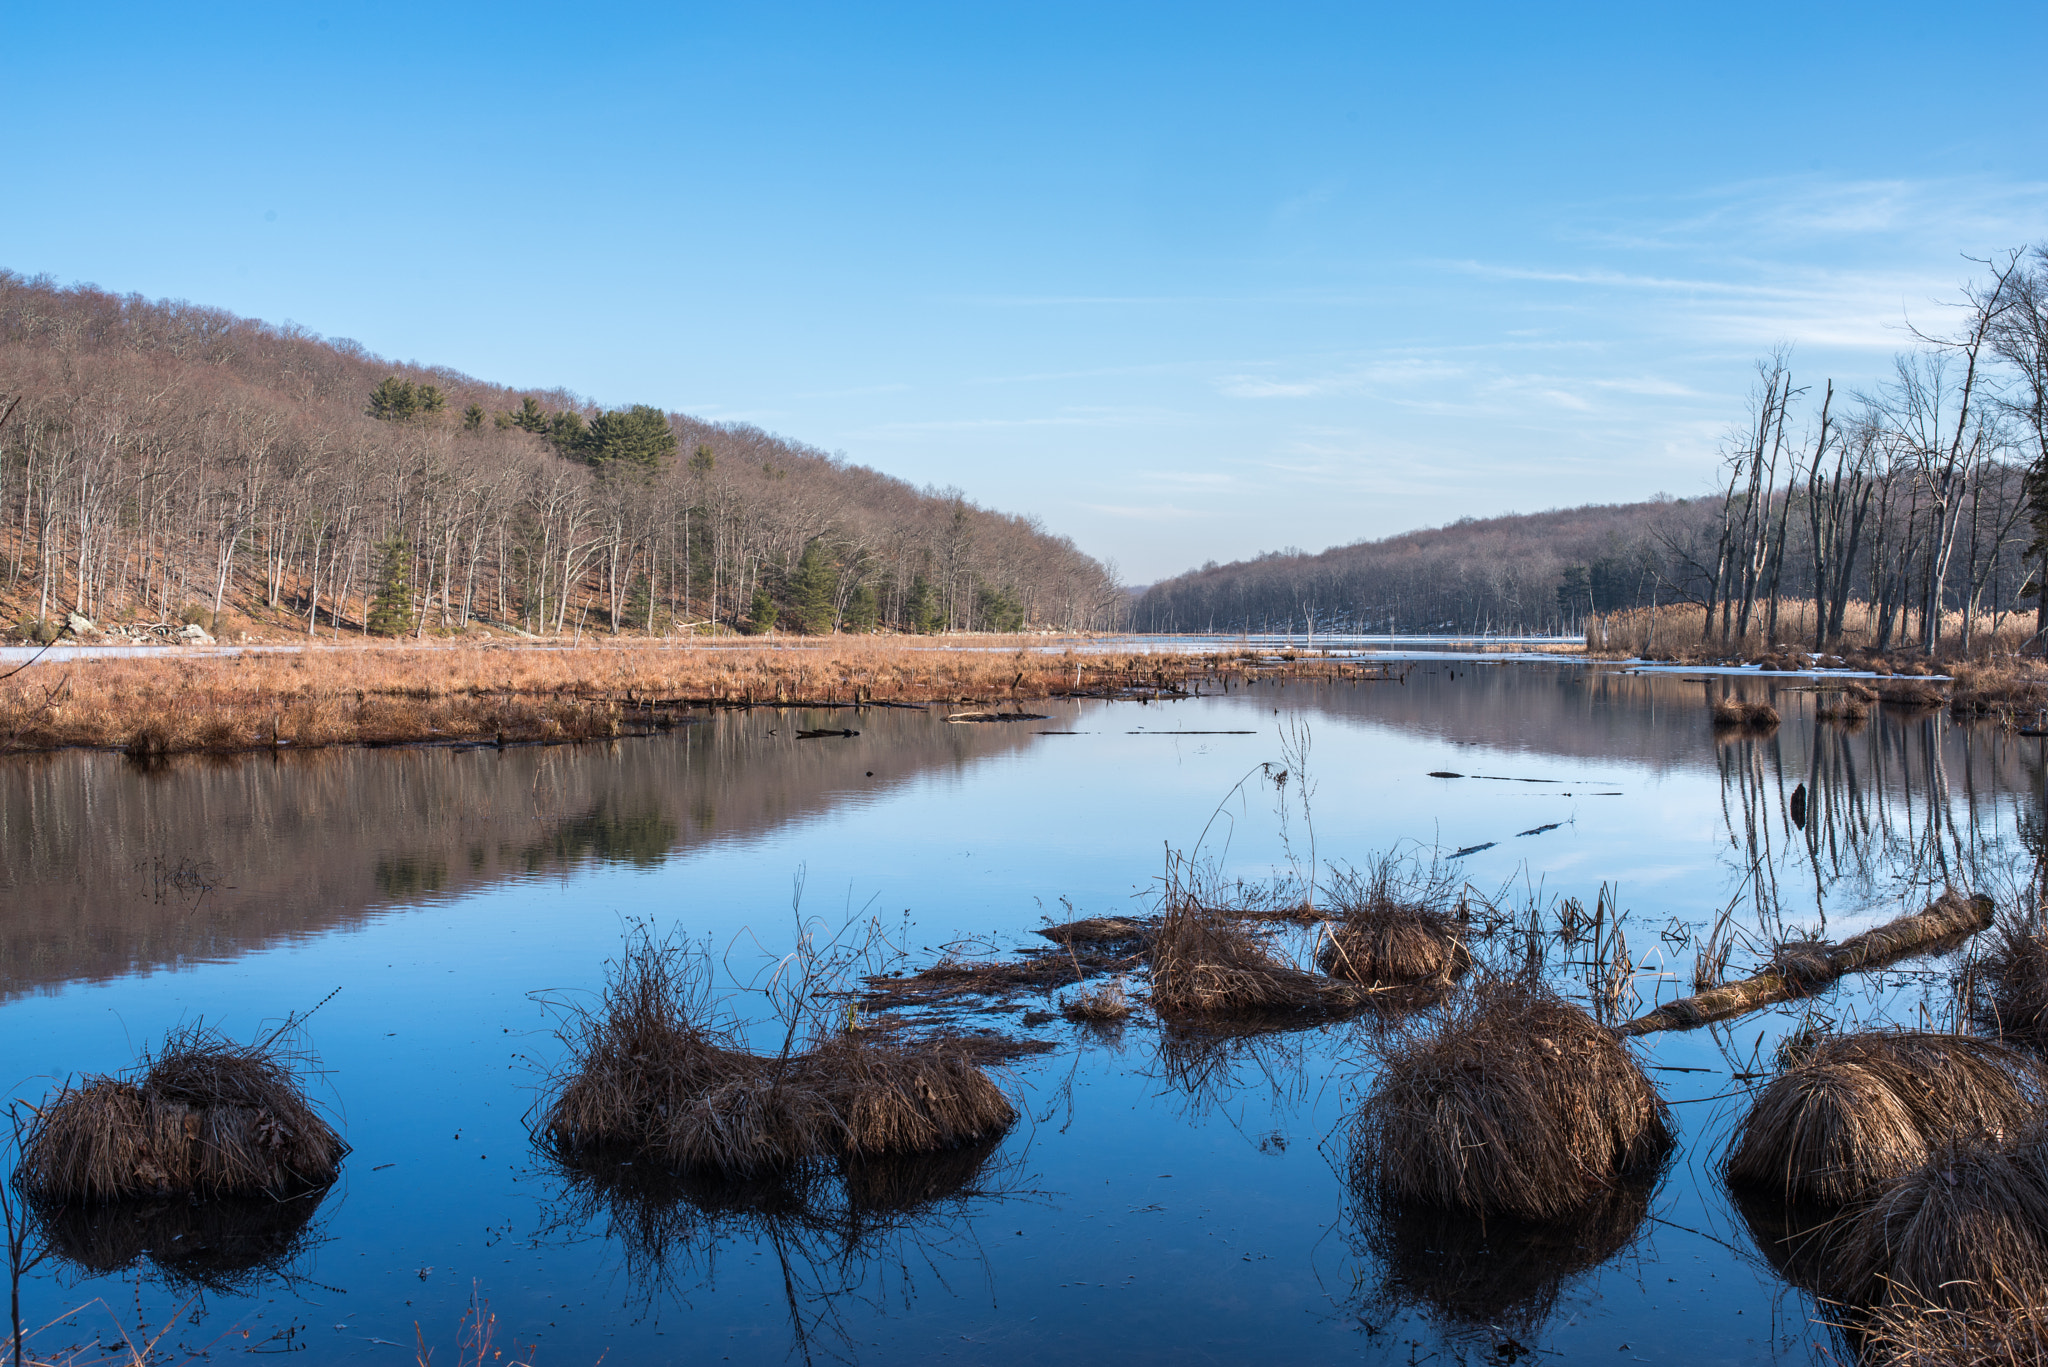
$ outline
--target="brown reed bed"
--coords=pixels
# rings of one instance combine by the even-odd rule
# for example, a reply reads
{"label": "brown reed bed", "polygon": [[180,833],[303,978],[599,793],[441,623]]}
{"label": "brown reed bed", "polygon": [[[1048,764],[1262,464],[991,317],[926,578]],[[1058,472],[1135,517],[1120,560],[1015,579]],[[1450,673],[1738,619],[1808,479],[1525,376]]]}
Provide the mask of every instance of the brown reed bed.
{"label": "brown reed bed", "polygon": [[1815,715],[1818,720],[1842,724],[1853,727],[1868,720],[1870,713],[1870,701],[1849,693],[1844,693],[1821,701],[1816,708]]}
{"label": "brown reed bed", "polygon": [[682,1171],[745,1175],[788,1170],[844,1156],[937,1151],[1001,1135],[1017,1115],[999,1087],[965,1053],[939,1040],[912,1040],[882,1029],[829,1032],[776,1056],[741,1048],[730,1028],[719,1027],[710,1011],[708,962],[679,941],[658,941],[643,929],[630,935],[597,1006],[573,1011],[561,1033],[569,1055],[548,1088],[539,1113],[538,1136],[551,1155],[568,1164],[630,1154]]}
{"label": "brown reed bed", "polygon": [[2040,1142],[1969,1134],[1932,1145],[1925,1159],[1893,1180],[1856,1211],[1841,1236],[1834,1261],[1833,1282],[1841,1298],[1855,1306],[1937,1306],[1956,1311],[2048,1304],[2048,1174],[2042,1171]]}
{"label": "brown reed bed", "polygon": [[778,706],[836,708],[1015,702],[1056,698],[1167,698],[1219,690],[1257,675],[1336,679],[1352,668],[1342,661],[1305,657],[1291,662],[1105,652],[989,648],[1010,638],[975,638],[974,649],[956,649],[926,638],[828,637],[813,643],[730,646],[645,642],[541,648],[494,644],[309,646],[292,653],[193,655],[174,648],[135,657],[38,662],[0,681],[0,752],[84,746],[124,748],[141,758],[175,753],[360,744],[569,742],[645,733],[684,723],[710,709]]}
{"label": "brown reed bed", "polygon": [[1995,717],[2008,720],[2035,719],[2048,711],[2048,661],[2033,657],[2013,655],[1990,661],[1963,663],[1954,669],[1950,697],[1951,710],[1960,717]]}
{"label": "brown reed bed", "polygon": [[[1723,640],[1718,615],[1710,632],[1702,605],[1668,604],[1604,614],[1587,622],[1586,653],[1597,658],[1643,658],[1691,665],[1785,660],[1802,669],[1811,663],[1889,673],[1925,663],[1926,655],[1911,644],[1919,630],[1917,614],[1910,623],[1896,624],[1889,651],[1876,651],[1877,619],[1869,604],[1849,603],[1840,638],[1828,642],[1822,661],[1809,661],[1817,615],[1811,600],[1787,599],[1780,606],[1777,641],[1766,638],[1760,612],[1746,635]],[[2032,612],[1979,613],[1971,623],[1969,659],[2004,659],[2016,656],[2032,644]],[[1963,612],[1951,611],[1943,614],[1941,660],[1962,659]]]}
{"label": "brown reed bed", "polygon": [[13,1179],[26,1198],[39,1207],[151,1197],[264,1195],[282,1198],[326,1187],[334,1181],[348,1147],[309,1101],[294,1068],[310,1060],[279,1047],[276,1034],[262,1044],[242,1045],[197,1023],[170,1031],[162,1045],[124,1076],[89,1076],[33,1109]]}
{"label": "brown reed bed", "polygon": [[1543,1221],[1565,1216],[1629,1176],[1652,1169],[1668,1150],[1671,1137],[1666,1106],[1642,1068],[1614,1034],[1543,986],[1527,980],[1482,980],[1459,995],[1441,1014],[1382,1045],[1380,1074],[1352,1125],[1349,1176],[1354,1190],[1374,1198]]}
{"label": "brown reed bed", "polygon": [[1836,1207],[1864,1198],[1927,1162],[1936,1145],[1975,1135],[1999,1136],[2019,1131],[2043,1102],[2045,1081],[2037,1066],[2016,1050],[1974,1036],[1883,1030],[1823,1037],[1806,1048],[1760,1092],[1736,1134],[1721,1169],[1728,1185],[1796,1204]]}

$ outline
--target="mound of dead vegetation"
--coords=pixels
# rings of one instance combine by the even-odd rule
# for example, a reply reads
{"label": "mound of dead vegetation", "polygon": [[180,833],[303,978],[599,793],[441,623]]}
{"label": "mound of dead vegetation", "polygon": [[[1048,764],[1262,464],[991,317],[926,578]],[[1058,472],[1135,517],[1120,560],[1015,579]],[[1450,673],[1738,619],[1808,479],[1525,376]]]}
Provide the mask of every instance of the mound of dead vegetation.
{"label": "mound of dead vegetation", "polygon": [[2007,719],[2036,717],[2048,708],[2048,665],[2038,660],[2008,657],[1993,663],[1960,664],[1955,668],[1950,697],[1951,710],[1959,717],[1991,716]]}
{"label": "mound of dead vegetation", "polygon": [[1062,1015],[1072,1021],[1094,1024],[1107,1024],[1124,1020],[1131,1016],[1132,1006],[1121,979],[1112,979],[1094,987],[1081,990],[1071,995],[1062,1006]]}
{"label": "mound of dead vegetation", "polygon": [[1842,1299],[1859,1306],[1943,1307],[1955,1311],[2048,1304],[2048,1178],[2038,1137],[2015,1141],[1973,1136],[1935,1144],[1924,1162],[1902,1174],[1856,1211],[1841,1239],[1834,1271],[1834,1283]]}
{"label": "mound of dead vegetation", "polygon": [[2037,1367],[2048,1360],[2048,1305],[1982,1306],[1961,1310],[1945,1306],[1896,1301],[1880,1309],[1861,1325],[1859,1362],[1865,1367]]}
{"label": "mound of dead vegetation", "polygon": [[1985,1039],[1927,1032],[1875,1031],[1821,1038],[1763,1088],[1736,1135],[1723,1167],[1728,1185],[1800,1204],[1839,1206],[1865,1197],[1928,1161],[1932,1147],[1952,1138],[2017,1133],[2043,1100],[2043,1079],[2035,1065],[2015,1050]]}
{"label": "mound of dead vegetation", "polygon": [[1355,1189],[1381,1199],[1543,1220],[1565,1216],[1628,1176],[1654,1168],[1671,1143],[1667,1108],[1637,1061],[1611,1032],[1546,988],[1527,981],[1494,980],[1475,984],[1438,1017],[1383,1046],[1381,1072],[1352,1127],[1351,1181]]}
{"label": "mound of dead vegetation", "polygon": [[1769,702],[1745,700],[1731,695],[1721,698],[1712,705],[1711,714],[1714,726],[1718,729],[1741,729],[1753,731],[1766,731],[1780,725],[1780,714]]}
{"label": "mound of dead vegetation", "polygon": [[2048,1044],[2048,930],[2017,918],[2001,923],[1996,943],[1977,969],[1987,990],[1979,1004],[1984,1023],[2002,1035],[2037,1046]]}
{"label": "mound of dead vegetation", "polygon": [[776,1056],[741,1048],[730,1029],[716,1026],[709,1007],[709,964],[682,943],[658,941],[641,930],[614,963],[600,1004],[575,1014],[563,1032],[569,1056],[543,1104],[539,1130],[550,1153],[566,1163],[625,1153],[654,1159],[674,1170],[732,1174],[770,1173],[833,1157],[933,1152],[999,1136],[1017,1114],[999,1087],[960,1050],[937,1040],[912,1041],[879,1029],[843,1029]]}
{"label": "mound of dead vegetation", "polygon": [[1318,958],[1318,966],[1333,977],[1370,985],[1431,985],[1447,987],[1472,965],[1463,922],[1453,911],[1424,905],[1383,902],[1347,908],[1333,925]]}
{"label": "mound of dead vegetation", "polygon": [[1170,890],[1147,950],[1151,973],[1151,997],[1154,1009],[1165,1020],[1255,1016],[1288,1013],[1354,1011],[1374,1005],[1377,988],[1317,974],[1299,968],[1274,948],[1268,936],[1227,909],[1209,905],[1195,895],[1177,895]]}
{"label": "mound of dead vegetation", "polygon": [[124,1076],[90,1076],[34,1109],[13,1181],[34,1204],[111,1202],[143,1197],[265,1195],[283,1198],[332,1184],[348,1147],[309,1101],[292,1067],[301,1060],[277,1047],[275,1035],[262,1044],[242,1045],[198,1024],[170,1031],[161,1047]]}

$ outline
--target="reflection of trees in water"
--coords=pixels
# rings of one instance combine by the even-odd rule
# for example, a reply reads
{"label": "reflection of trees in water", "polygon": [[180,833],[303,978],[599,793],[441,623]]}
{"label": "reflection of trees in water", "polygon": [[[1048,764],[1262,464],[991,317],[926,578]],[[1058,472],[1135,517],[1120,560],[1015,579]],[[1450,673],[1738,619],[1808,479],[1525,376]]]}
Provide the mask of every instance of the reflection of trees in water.
{"label": "reflection of trees in water", "polygon": [[269,1282],[295,1286],[306,1282],[311,1252],[325,1241],[314,1221],[327,1191],[322,1189],[283,1200],[263,1196],[196,1199],[181,1197],[92,1204],[47,1204],[33,1210],[34,1227],[43,1248],[61,1266],[81,1276],[113,1275],[137,1270],[180,1297],[204,1292],[245,1297]]}
{"label": "reflection of trees in water", "polygon": [[1829,909],[1853,908],[1944,885],[1979,888],[2002,883],[2031,846],[2026,833],[2041,802],[2043,767],[2039,749],[1991,727],[1956,725],[1939,712],[1898,718],[1883,716],[1863,728],[1793,722],[1767,736],[1727,739],[1716,747],[1726,842],[1756,910],[1761,934],[1782,936],[1788,916],[1824,932]]}
{"label": "reflection of trees in water", "polygon": [[590,859],[649,867],[659,864],[679,845],[677,824],[659,805],[650,801],[622,811],[608,799],[582,814],[562,820],[547,836],[527,844],[522,857],[529,873]]}
{"label": "reflection of trees in water", "polygon": [[972,1220],[1023,1196],[1021,1155],[1003,1155],[1001,1137],[936,1153],[849,1157],[754,1177],[671,1172],[657,1163],[617,1159],[555,1169],[558,1191],[549,1203],[542,1237],[571,1241],[597,1236],[619,1245],[626,1274],[648,1310],[695,1287],[714,1288],[719,1255],[736,1244],[754,1243],[773,1257],[779,1273],[795,1353],[808,1363],[821,1356],[851,1361],[858,1355],[846,1311],[858,1303],[879,1314],[891,1303],[909,1308],[927,1277],[944,1289],[958,1270],[989,1271]]}

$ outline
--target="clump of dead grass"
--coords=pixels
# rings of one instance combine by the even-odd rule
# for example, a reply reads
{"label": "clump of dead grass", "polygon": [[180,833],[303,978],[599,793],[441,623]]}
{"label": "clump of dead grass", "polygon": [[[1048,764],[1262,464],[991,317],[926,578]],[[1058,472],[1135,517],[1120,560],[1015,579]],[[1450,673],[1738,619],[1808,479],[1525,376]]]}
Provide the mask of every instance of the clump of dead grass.
{"label": "clump of dead grass", "polygon": [[2048,930],[2020,918],[2009,918],[2000,924],[1997,941],[1977,969],[1989,990],[1982,1009],[1987,1024],[2004,1036],[2039,1046],[2048,1043]]}
{"label": "clump of dead grass", "polygon": [[1670,1146],[1667,1108],[1641,1067],[1611,1032],[1543,986],[1520,980],[1488,980],[1472,986],[1440,1016],[1384,1045],[1380,1075],[1353,1124],[1350,1175],[1354,1187],[1385,1199],[1542,1220],[1567,1215],[1627,1176],[1653,1168]]}
{"label": "clump of dead grass", "polygon": [[1965,1309],[1898,1299],[1884,1306],[1862,1324],[1860,1362],[1866,1367],[2037,1367],[2048,1360],[2048,1304],[1975,1306]]}
{"label": "clump of dead grass", "polygon": [[880,1029],[845,1029],[772,1056],[741,1048],[730,1028],[716,1025],[709,1000],[709,962],[678,940],[658,940],[640,928],[613,964],[599,1005],[573,1013],[563,1033],[570,1057],[542,1106],[539,1130],[555,1157],[569,1163],[625,1153],[645,1155],[678,1170],[744,1175],[783,1170],[835,1156],[930,1152],[998,1136],[1015,1120],[1015,1111],[999,1087],[963,1053],[938,1041],[909,1042]]}
{"label": "clump of dead grass", "polygon": [[1104,1024],[1125,1020],[1131,1015],[1132,1005],[1121,978],[1116,978],[1071,994],[1062,1006],[1062,1013],[1068,1020],[1085,1023]]}
{"label": "clump of dead grass", "polygon": [[308,1061],[277,1046],[278,1035],[260,1044],[242,1045],[199,1023],[170,1031],[161,1047],[123,1076],[90,1076],[37,1108],[23,1139],[14,1181],[27,1198],[40,1205],[182,1195],[205,1197],[256,1194],[284,1197],[331,1185],[348,1147],[309,1101],[292,1065]]}
{"label": "clump of dead grass", "polygon": [[1178,895],[1170,889],[1148,949],[1153,1007],[1165,1020],[1357,1009],[1372,1004],[1374,988],[1314,974],[1296,966],[1274,948],[1269,937],[1226,909],[1209,905],[1196,895]]}
{"label": "clump of dead grass", "polygon": [[1925,1161],[1900,1176],[1857,1211],[1843,1235],[1834,1273],[1840,1296],[1855,1305],[1934,1305],[1962,1312],[1992,1306],[2016,1307],[2048,1303],[2048,1176],[2041,1170],[2039,1146],[1970,1136],[1934,1145]]}
{"label": "clump of dead grass", "polygon": [[1437,863],[1412,877],[1402,877],[1401,861],[1389,855],[1376,861],[1363,873],[1354,872],[1334,878],[1331,899],[1336,915],[1317,958],[1319,968],[1334,977],[1369,985],[1429,985],[1446,989],[1472,965],[1464,905],[1453,900],[1454,881]]}
{"label": "clump of dead grass", "polygon": [[1874,1031],[1819,1038],[1762,1090],[1736,1134],[1722,1170],[1730,1186],[1771,1194],[1791,1203],[1836,1206],[1861,1199],[1927,1161],[1933,1146],[1955,1137],[2009,1134],[2021,1128],[2042,1100],[2043,1080],[2037,1069],[2015,1050],[1973,1037],[1925,1032]]}
{"label": "clump of dead grass", "polygon": [[1870,714],[1869,702],[1857,696],[1845,694],[1822,702],[1815,708],[1817,720],[1841,723],[1852,726],[1865,722]]}
{"label": "clump of dead grass", "polygon": [[1089,917],[1039,928],[1036,933],[1062,946],[1104,946],[1139,943],[1149,933],[1145,922],[1129,917]]}
{"label": "clump of dead grass", "polygon": [[1780,724],[1780,714],[1769,702],[1746,700],[1730,695],[1715,701],[1711,710],[1713,724],[1718,728],[1740,728],[1754,730],[1767,730]]}

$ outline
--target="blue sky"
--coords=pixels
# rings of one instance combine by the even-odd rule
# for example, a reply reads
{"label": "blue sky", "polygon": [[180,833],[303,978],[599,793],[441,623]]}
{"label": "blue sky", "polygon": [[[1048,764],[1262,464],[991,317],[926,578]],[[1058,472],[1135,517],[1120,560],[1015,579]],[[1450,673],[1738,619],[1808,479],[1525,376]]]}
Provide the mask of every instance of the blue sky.
{"label": "blue sky", "polygon": [[2048,238],[2048,122],[2030,59],[2048,38],[2048,8],[2034,2],[1951,11],[1927,5],[993,6],[16,7],[5,114],[12,190],[0,215],[0,267],[225,307],[495,380],[752,422],[922,484],[956,485],[985,505],[1037,515],[1137,581],[1286,545],[1313,549],[1473,515],[1700,490],[1760,353],[1790,342],[1797,376],[1869,384],[1914,322],[1938,325],[1973,256]]}

